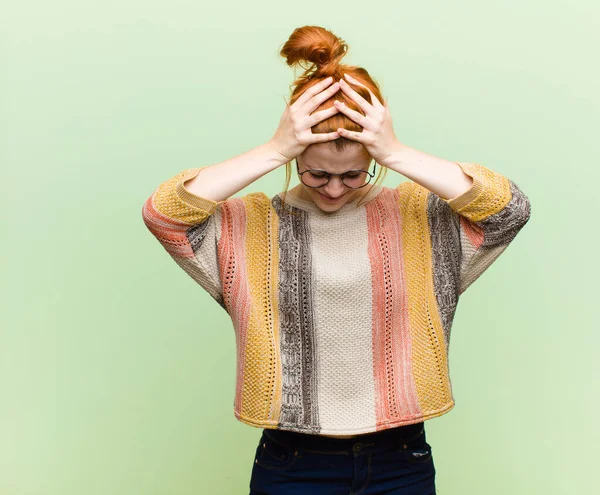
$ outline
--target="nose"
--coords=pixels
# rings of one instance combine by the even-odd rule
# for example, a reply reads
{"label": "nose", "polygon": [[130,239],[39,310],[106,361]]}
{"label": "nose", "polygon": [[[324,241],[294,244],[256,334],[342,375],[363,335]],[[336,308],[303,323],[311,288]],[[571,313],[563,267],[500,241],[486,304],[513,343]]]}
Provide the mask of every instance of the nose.
{"label": "nose", "polygon": [[331,197],[336,198],[342,195],[345,191],[345,186],[339,176],[332,176],[327,184],[324,186],[323,191],[325,194]]}

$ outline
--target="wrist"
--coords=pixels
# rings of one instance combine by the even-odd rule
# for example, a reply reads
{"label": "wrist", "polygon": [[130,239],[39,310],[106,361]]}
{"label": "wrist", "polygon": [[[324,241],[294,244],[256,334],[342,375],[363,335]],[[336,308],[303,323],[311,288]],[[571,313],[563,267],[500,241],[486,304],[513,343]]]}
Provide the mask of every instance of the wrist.
{"label": "wrist", "polygon": [[262,147],[268,155],[269,161],[280,166],[285,164],[291,161],[285,154],[282,150],[282,148],[279,144],[272,140],[270,140],[263,144]]}

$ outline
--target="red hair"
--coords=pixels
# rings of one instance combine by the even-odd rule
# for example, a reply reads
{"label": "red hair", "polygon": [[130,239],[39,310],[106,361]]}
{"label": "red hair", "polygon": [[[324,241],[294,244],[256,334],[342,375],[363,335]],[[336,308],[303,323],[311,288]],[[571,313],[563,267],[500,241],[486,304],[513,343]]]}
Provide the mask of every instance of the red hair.
{"label": "red hair", "polygon": [[[375,96],[381,103],[385,104],[378,85],[365,69],[361,67],[341,64],[340,61],[348,50],[348,45],[340,38],[327,29],[317,26],[305,26],[295,29],[289,38],[283,45],[279,54],[286,59],[287,65],[291,67],[300,66],[306,71],[291,84],[291,98],[289,102],[290,107],[307,89],[332,75],[334,81],[342,79],[344,74],[348,74],[370,89]],[[362,132],[362,127],[344,114],[339,112],[334,115],[316,124],[312,129],[313,134],[335,132],[339,127],[351,131]],[[349,108],[363,115],[364,113],[356,103],[340,90],[314,110],[313,113],[332,107],[334,100],[342,101]],[[327,141],[340,152],[349,144],[358,144],[363,148],[365,155],[369,156],[364,146],[356,141],[341,136],[335,140]],[[345,79],[352,88],[367,101],[371,103],[371,96],[365,88],[354,84]],[[291,171],[291,161],[286,164],[286,181],[284,189],[284,198],[290,183]],[[375,184],[385,176],[386,168],[381,166]],[[307,68],[303,62],[310,62]]]}

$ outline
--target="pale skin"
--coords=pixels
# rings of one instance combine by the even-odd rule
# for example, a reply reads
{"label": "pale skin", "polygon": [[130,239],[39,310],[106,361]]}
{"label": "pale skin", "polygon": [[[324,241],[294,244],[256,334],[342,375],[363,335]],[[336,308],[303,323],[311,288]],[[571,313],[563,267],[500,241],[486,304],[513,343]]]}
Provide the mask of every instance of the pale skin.
{"label": "pale skin", "polygon": [[[412,148],[400,142],[395,136],[388,104],[383,105],[368,88],[346,73],[345,77],[352,84],[365,87],[371,95],[372,104],[359,95],[344,79],[332,84],[332,88],[339,88],[358,105],[365,115],[351,109],[338,100],[334,100],[334,107],[362,127],[363,132],[352,132],[342,128],[337,131],[339,135],[355,141],[363,146],[351,147],[340,152],[323,143],[313,144],[297,157],[300,172],[307,169],[316,168],[330,172],[340,174],[353,169],[370,170],[372,158],[380,165],[400,173],[444,199],[454,198],[464,193],[472,186],[473,180],[455,163]],[[291,191],[299,197],[313,201],[322,209],[329,212],[334,211],[350,201],[367,193],[371,185],[355,190],[345,187],[338,176],[332,176],[328,184],[316,189],[307,187],[301,183]],[[320,194],[339,199],[333,203],[321,198]],[[365,149],[369,156],[364,155]]]}

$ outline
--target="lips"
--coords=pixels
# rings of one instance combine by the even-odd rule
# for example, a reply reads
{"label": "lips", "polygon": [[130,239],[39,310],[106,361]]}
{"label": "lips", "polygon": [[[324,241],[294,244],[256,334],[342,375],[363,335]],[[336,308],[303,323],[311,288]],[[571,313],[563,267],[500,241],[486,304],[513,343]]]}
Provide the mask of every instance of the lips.
{"label": "lips", "polygon": [[335,198],[332,198],[324,195],[320,193],[318,193],[322,198],[328,201],[336,201],[340,199],[343,195],[339,197]]}

